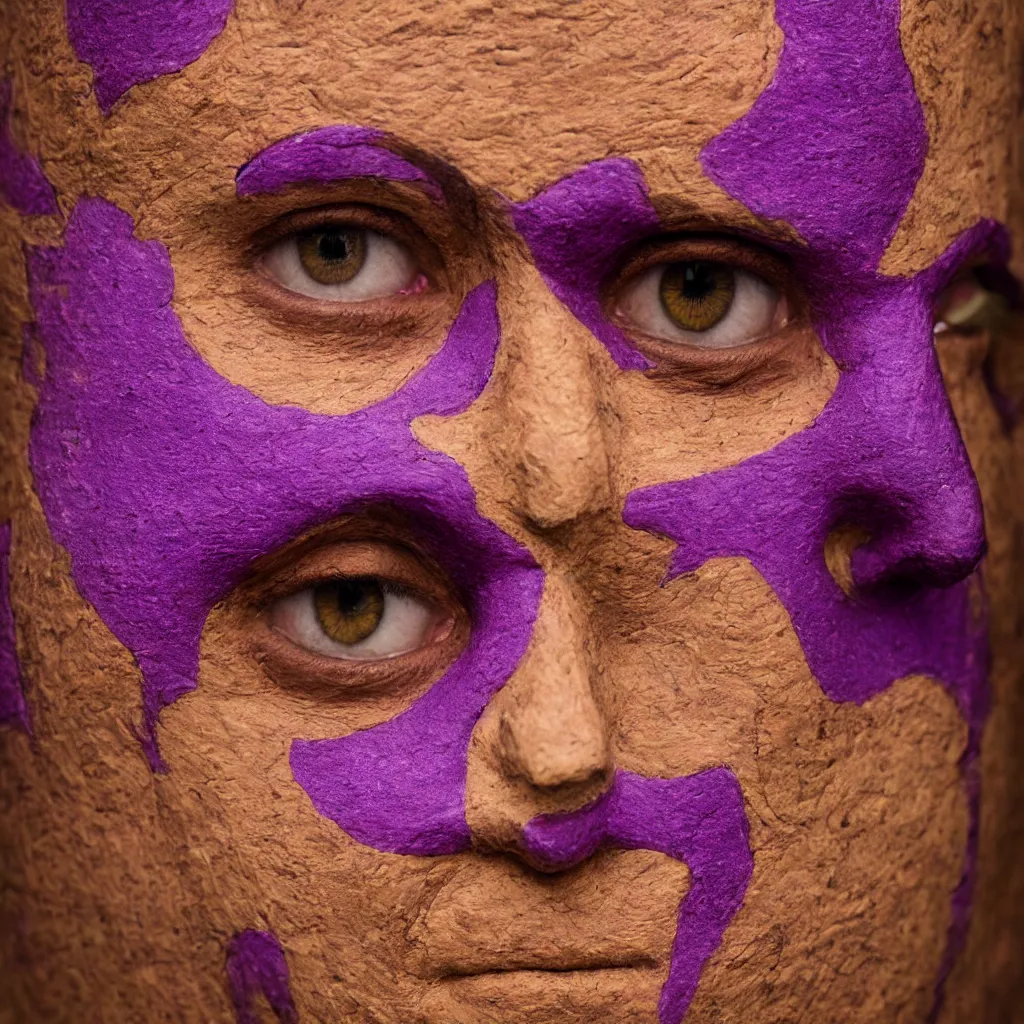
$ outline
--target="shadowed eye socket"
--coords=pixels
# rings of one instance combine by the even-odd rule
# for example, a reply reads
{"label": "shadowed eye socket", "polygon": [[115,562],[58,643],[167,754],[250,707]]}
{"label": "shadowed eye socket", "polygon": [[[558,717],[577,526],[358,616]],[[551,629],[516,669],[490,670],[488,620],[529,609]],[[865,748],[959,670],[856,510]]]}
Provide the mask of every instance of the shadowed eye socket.
{"label": "shadowed eye socket", "polygon": [[405,517],[383,506],[325,526],[266,557],[234,597],[233,606],[248,637],[249,649],[269,678],[285,690],[342,702],[370,695],[404,697],[438,678],[459,656],[470,636],[470,612],[441,565],[420,548]]}
{"label": "shadowed eye socket", "polygon": [[981,330],[997,326],[1010,307],[1009,299],[1001,292],[987,288],[983,282],[985,268],[973,268],[960,274],[938,297],[935,304],[935,334],[939,335],[947,332]]}
{"label": "shadowed eye socket", "polygon": [[623,327],[659,341],[706,349],[737,348],[773,334],[787,325],[790,317],[789,303],[784,291],[754,269],[744,266],[742,258],[730,259],[730,243],[714,242],[711,246],[685,242],[669,245],[665,256],[678,252],[678,259],[657,260],[658,252],[647,258],[639,272],[631,274],[615,295],[614,316]]}
{"label": "shadowed eye socket", "polygon": [[373,576],[342,576],[324,581],[278,600],[270,609],[269,622],[273,629],[301,648],[324,657],[365,661],[394,658],[419,649],[444,638],[452,629],[452,619],[431,603],[398,584]]}
{"label": "shadowed eye socket", "polygon": [[325,222],[285,235],[268,248],[262,258],[262,266],[265,273],[287,290],[321,300],[355,303],[402,294],[417,294],[428,285],[409,247],[387,234],[356,224]]}

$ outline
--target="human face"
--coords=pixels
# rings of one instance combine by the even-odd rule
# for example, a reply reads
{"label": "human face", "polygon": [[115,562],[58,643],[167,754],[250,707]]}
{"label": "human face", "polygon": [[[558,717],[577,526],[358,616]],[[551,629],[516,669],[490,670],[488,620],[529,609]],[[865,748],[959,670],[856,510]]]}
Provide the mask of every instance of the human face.
{"label": "human face", "polygon": [[[12,769],[29,795],[17,820],[32,974],[21,997],[34,1013],[110,999],[111,1014],[151,1016],[166,971],[170,1017],[246,1016],[429,1024],[544,1021],[926,1020],[942,1007],[973,1021],[982,984],[954,973],[992,955],[1017,922],[980,888],[988,935],[964,949],[977,859],[994,878],[1014,839],[997,822],[1012,733],[1012,622],[997,615],[991,674],[981,575],[984,495],[990,514],[989,602],[1011,607],[1010,434],[992,397],[1003,351],[985,326],[1008,286],[1007,122],[963,124],[957,94],[924,73],[949,28],[885,0],[831,6],[737,1],[669,12],[656,5],[481,9],[477,4],[203,8],[187,31],[153,20],[159,61],[119,52],[116,18],[101,25],[83,8],[23,13],[56,76],[24,74],[39,165],[32,195],[60,201],[7,219],[27,245],[17,324],[28,324],[17,408],[12,600],[23,660],[35,754],[13,745]],[[87,905],[103,923],[104,955],[84,963],[58,939],[62,927],[84,936]],[[1008,66],[982,96],[990,118],[1012,109]],[[69,896],[53,893],[41,864],[61,876],[88,864]],[[980,43],[952,67],[965,74],[993,58]],[[979,819],[979,786],[992,784],[997,811]],[[992,172],[963,187],[971,160]],[[88,694],[61,675],[90,672]]]}

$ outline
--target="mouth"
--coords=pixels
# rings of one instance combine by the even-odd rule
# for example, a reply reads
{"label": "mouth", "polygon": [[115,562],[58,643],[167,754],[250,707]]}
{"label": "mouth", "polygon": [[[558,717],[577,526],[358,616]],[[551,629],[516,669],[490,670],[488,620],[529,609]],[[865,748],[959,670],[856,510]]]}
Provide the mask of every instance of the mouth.
{"label": "mouth", "polygon": [[524,986],[541,979],[557,986],[591,979],[606,987],[616,977],[638,977],[647,973],[662,974],[666,968],[677,923],[679,902],[689,883],[689,873],[684,864],[651,851],[600,851],[586,864],[555,876],[541,875],[510,859],[469,856],[432,896],[427,912],[410,934],[415,950],[409,969],[424,980],[442,981],[447,989],[491,984],[503,987],[511,979]]}
{"label": "mouth", "polygon": [[442,981],[455,981],[478,977],[520,976],[527,973],[557,975],[608,972],[624,973],[640,969],[650,969],[660,966],[656,958],[649,956],[622,956],[618,957],[569,955],[564,957],[554,957],[526,952],[511,962],[506,959],[500,963],[489,964],[481,963],[451,964],[438,979]]}

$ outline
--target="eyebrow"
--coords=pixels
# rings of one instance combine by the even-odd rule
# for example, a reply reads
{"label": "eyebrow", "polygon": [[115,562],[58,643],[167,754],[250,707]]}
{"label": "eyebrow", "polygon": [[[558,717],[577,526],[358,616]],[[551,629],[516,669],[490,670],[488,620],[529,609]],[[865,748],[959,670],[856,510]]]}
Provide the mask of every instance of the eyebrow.
{"label": "eyebrow", "polygon": [[382,145],[389,137],[381,130],[362,126],[334,125],[291,136],[269,145],[239,169],[236,175],[236,192],[240,197],[281,191],[290,186],[307,182],[330,183],[357,178],[372,178],[420,184],[438,202],[444,197],[440,184],[422,168]]}

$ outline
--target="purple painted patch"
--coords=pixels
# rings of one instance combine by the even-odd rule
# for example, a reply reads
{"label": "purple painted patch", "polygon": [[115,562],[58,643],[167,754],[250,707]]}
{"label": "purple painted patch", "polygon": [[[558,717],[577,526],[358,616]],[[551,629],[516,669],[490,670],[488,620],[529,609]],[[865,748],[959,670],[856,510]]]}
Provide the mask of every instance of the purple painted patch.
{"label": "purple painted patch", "polygon": [[378,130],[361,126],[333,125],[286,138],[270,145],[241,168],[236,177],[236,194],[243,196],[280,191],[292,185],[311,181],[327,183],[362,177],[371,177],[419,183],[434,199],[441,199],[441,188],[425,171],[383,146],[388,136]]}
{"label": "purple painted patch", "polygon": [[717,768],[686,777],[671,779],[646,778],[627,772],[618,772],[612,789],[588,807],[569,814],[541,816],[527,823],[522,843],[534,862],[559,871],[584,861],[601,847],[653,850],[685,862],[690,872],[690,886],[680,908],[668,977],[659,999],[659,1024],[680,1024],[690,1004],[705,964],[719,946],[725,930],[742,901],[753,870],[743,796],[738,781],[729,769]]}
{"label": "purple painted patch", "polygon": [[145,5],[133,0],[66,0],[66,13],[69,37],[78,59],[90,65],[93,71],[95,96],[104,114],[108,114],[116,101],[133,86],[179,71],[199,58],[224,28],[234,0],[150,0]]}
{"label": "purple painted patch", "polygon": [[[32,427],[29,459],[51,532],[71,555],[74,581],[118,639],[135,655],[144,676],[145,746],[154,766],[161,767],[154,731],[159,709],[196,686],[199,637],[209,610],[243,578],[255,559],[317,524],[372,503],[385,502],[408,510],[466,595],[480,628],[449,674],[402,716],[377,729],[375,742],[360,736],[296,747],[297,773],[321,807],[333,807],[357,836],[381,823],[380,848],[422,850],[464,842],[466,831],[461,810],[467,731],[488,697],[510,674],[527,643],[542,584],[541,571],[526,551],[476,511],[475,495],[461,466],[417,443],[408,425],[418,414],[450,415],[468,406],[488,380],[499,337],[493,284],[482,285],[469,295],[442,348],[426,367],[390,398],[348,416],[319,416],[298,408],[268,405],[215,373],[190,347],[170,304],[174,275],[164,246],[133,239],[131,218],[102,199],[85,199],[73,211],[62,248],[29,250],[28,263],[37,334],[46,351],[48,365]],[[302,774],[321,762],[352,774],[332,783]],[[449,737],[436,723],[449,722],[454,695],[466,702],[460,726]],[[393,786],[391,802],[380,796],[378,765]]]}
{"label": "purple painted patch", "polygon": [[265,998],[280,1024],[298,1024],[298,1016],[290,989],[288,968],[281,945],[272,934],[265,931],[247,930],[234,937],[229,944],[226,967],[237,1024],[259,1024],[261,1018],[257,1012],[256,1001],[260,994]]}
{"label": "purple painted patch", "polygon": [[[775,79],[748,114],[707,146],[701,158],[709,176],[758,215],[784,219],[799,230],[808,245],[795,262],[807,287],[819,336],[842,371],[837,391],[812,427],[753,459],[702,478],[638,491],[628,500],[624,517],[633,526],[667,534],[679,542],[671,572],[684,573],[717,556],[743,554],[759,569],[786,607],[812,670],[831,699],[862,702],[900,677],[919,672],[936,677],[950,689],[969,724],[970,736],[963,766],[972,819],[964,875],[953,901],[953,918],[930,1019],[939,1017],[946,977],[965,938],[975,867],[979,789],[975,762],[989,702],[987,629],[975,569],[985,548],[980,494],[944,389],[933,346],[934,297],[969,257],[984,252],[998,262],[1008,259],[1008,235],[996,224],[984,221],[960,238],[932,267],[910,279],[886,278],[876,272],[923,171],[928,142],[923,113],[900,46],[900,0],[859,0],[827,4],[777,0],[776,17],[786,36]],[[824,563],[823,542],[831,528],[847,521],[868,527],[873,539],[855,553],[852,567],[860,592],[848,598],[832,580]]]}
{"label": "purple painted patch", "polygon": [[602,285],[628,247],[657,231],[661,223],[648,198],[648,190],[642,174],[632,160],[610,159],[590,164],[530,200],[513,207],[513,223],[530,248],[536,266],[554,295],[603,343],[620,369],[648,369],[652,365],[607,318],[602,306]]}
{"label": "purple painted patch", "polygon": [[821,3],[804,0],[776,0],[775,16],[786,37],[774,79],[749,112],[706,146],[701,159],[709,177],[761,216],[786,220],[799,231],[818,260],[830,257],[842,271],[874,271],[896,230],[922,172],[928,144],[923,113],[900,45],[900,0],[851,0]]}
{"label": "purple painted patch", "polygon": [[9,79],[0,80],[0,200],[22,213],[28,215],[51,215],[58,212],[55,194],[36,157],[17,149],[11,130],[11,118],[13,107],[13,86]]}
{"label": "purple painted patch", "polygon": [[10,597],[10,574],[11,522],[0,523],[0,726],[11,726],[19,728],[27,733],[31,732],[29,712],[24,696],[22,679],[17,650],[15,622]]}

